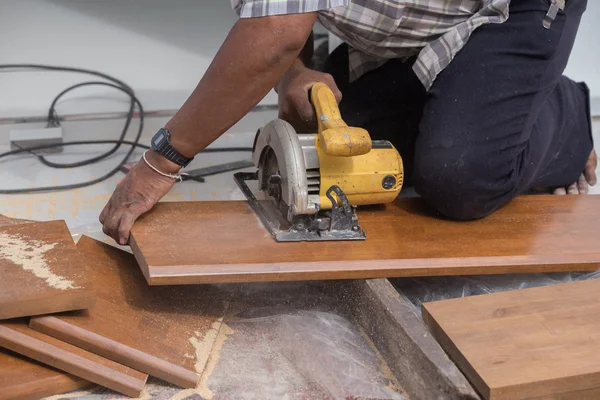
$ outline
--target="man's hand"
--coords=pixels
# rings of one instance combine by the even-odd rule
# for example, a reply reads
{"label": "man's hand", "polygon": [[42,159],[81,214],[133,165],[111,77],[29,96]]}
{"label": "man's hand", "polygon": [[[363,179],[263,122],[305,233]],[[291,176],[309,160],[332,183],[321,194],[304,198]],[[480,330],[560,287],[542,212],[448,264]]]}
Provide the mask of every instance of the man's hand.
{"label": "man's hand", "polygon": [[584,171],[581,175],[578,181],[572,184],[568,188],[562,187],[557,188],[553,191],[555,195],[578,194],[587,194],[589,190],[589,186],[593,186],[597,183],[596,170],[598,163],[597,155],[595,150],[593,150],[586,164]]}
{"label": "man's hand", "polygon": [[[305,45],[317,18],[317,12],[253,18],[242,18],[237,21],[198,85],[184,104],[165,126],[171,135],[171,145],[187,158],[195,156],[246,115],[281,79],[294,63]],[[142,162],[136,165],[116,190],[100,215],[103,231],[121,244],[127,244],[131,228],[138,217],[152,208],[173,186],[175,180],[160,175]],[[172,174],[180,171],[178,166],[150,151],[147,155],[148,161],[161,172]]]}
{"label": "man's hand", "polygon": [[314,109],[310,101],[309,92],[314,83],[321,82],[327,85],[333,92],[338,103],[342,100],[342,94],[331,75],[306,68],[300,61],[297,61],[293,67],[288,71],[280,81],[277,87],[277,92],[279,96],[278,105],[280,118],[288,122],[295,128],[298,133],[316,132],[317,124]]}
{"label": "man's hand", "polygon": [[[136,164],[119,185],[104,208],[99,219],[103,226],[103,232],[111,237],[118,243],[122,245],[128,244],[130,231],[135,221],[139,216],[148,211],[170,190],[175,183],[174,179],[162,176],[150,168],[145,162],[141,161]],[[147,153],[149,158],[151,153]]]}

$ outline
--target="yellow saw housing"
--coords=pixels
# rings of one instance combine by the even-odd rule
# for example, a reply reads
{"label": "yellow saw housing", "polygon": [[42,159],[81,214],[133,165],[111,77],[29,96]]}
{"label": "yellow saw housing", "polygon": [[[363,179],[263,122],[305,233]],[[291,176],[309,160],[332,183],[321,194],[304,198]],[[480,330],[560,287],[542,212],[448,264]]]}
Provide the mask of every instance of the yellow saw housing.
{"label": "yellow saw housing", "polygon": [[404,174],[402,158],[396,149],[388,141],[372,141],[368,132],[361,128],[350,127],[343,121],[334,94],[324,83],[316,83],[311,89],[311,101],[315,109],[318,122],[318,133],[315,140],[315,145],[319,162],[320,173],[319,208],[325,210],[333,208],[331,202],[326,196],[326,191],[333,185],[339,186],[347,197],[351,205],[367,205],[388,203],[393,201],[398,195],[402,189]]}

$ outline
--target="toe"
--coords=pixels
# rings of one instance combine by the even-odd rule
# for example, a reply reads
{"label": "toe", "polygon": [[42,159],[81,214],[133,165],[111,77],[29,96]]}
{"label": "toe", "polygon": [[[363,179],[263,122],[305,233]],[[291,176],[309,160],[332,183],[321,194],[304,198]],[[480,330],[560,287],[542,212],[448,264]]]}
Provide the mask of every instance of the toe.
{"label": "toe", "polygon": [[586,176],[583,174],[582,174],[579,179],[577,184],[578,188],[580,194],[588,194],[589,185]]}
{"label": "toe", "polygon": [[554,190],[554,194],[557,195],[566,195],[566,189],[563,187],[559,187]]}
{"label": "toe", "polygon": [[579,191],[577,182],[575,182],[569,186],[567,192],[569,193],[567,194],[575,195],[579,194]]}

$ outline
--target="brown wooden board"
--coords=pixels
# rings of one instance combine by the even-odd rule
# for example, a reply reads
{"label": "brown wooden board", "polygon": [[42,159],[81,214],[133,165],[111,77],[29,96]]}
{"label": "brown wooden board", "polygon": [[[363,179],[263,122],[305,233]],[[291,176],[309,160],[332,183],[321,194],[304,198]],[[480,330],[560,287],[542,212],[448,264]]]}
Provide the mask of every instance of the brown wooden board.
{"label": "brown wooden board", "polygon": [[52,221],[0,227],[0,319],[4,319],[86,308],[94,304],[95,296],[86,274],[86,262],[80,258],[70,233],[64,221]]}
{"label": "brown wooden board", "polygon": [[341,279],[472,274],[493,274],[584,270],[595,270],[600,264],[600,196],[522,196],[486,218],[470,222],[447,221],[437,216],[418,199],[400,199],[389,205],[359,209],[359,223],[368,235],[365,241],[307,242],[279,243],[272,238],[246,202],[185,202],[161,203],[134,225],[130,239],[132,249],[149,285],[165,285],[231,282]]}
{"label": "brown wooden board", "polygon": [[423,318],[438,341],[482,395],[489,400],[511,399],[576,399],[597,398],[600,393],[600,286],[600,279],[565,284],[427,303],[423,305]]}
{"label": "brown wooden board", "polygon": [[136,397],[140,395],[147,379],[147,375],[76,347],[36,331],[28,327],[27,320],[18,319],[16,320],[7,320],[0,323],[0,347],[4,348],[97,384],[129,396]]}
{"label": "brown wooden board", "polygon": [[73,375],[70,375],[32,360],[29,360],[15,353],[5,350],[0,350],[0,400],[34,400],[83,388],[93,385],[92,383]]}
{"label": "brown wooden board", "polygon": [[[59,394],[93,385],[92,383],[75,376],[67,374],[58,370],[19,355],[4,349],[0,349],[0,400],[33,400],[48,396]],[[32,221],[10,218],[0,215],[0,226],[24,224],[34,222]]]}
{"label": "brown wooden board", "polygon": [[216,336],[216,327],[224,314],[229,295],[212,286],[166,287],[149,287],[132,255],[83,235],[76,246],[90,263],[90,276],[97,288],[97,304],[85,311],[33,318],[30,323],[31,327],[62,340],[185,388],[195,388],[206,362]]}

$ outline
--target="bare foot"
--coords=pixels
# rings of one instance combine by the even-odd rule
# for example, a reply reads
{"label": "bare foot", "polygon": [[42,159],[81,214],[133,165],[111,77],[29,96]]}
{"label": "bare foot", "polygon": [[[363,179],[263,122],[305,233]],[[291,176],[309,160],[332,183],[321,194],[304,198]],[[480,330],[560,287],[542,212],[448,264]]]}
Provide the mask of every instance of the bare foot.
{"label": "bare foot", "polygon": [[593,186],[597,183],[596,170],[598,163],[597,155],[595,150],[593,150],[586,164],[584,171],[579,178],[579,180],[567,187],[560,187],[555,189],[554,192],[555,195],[577,194],[588,194],[589,186]]}

